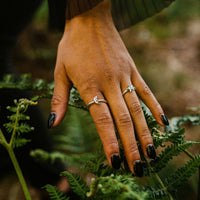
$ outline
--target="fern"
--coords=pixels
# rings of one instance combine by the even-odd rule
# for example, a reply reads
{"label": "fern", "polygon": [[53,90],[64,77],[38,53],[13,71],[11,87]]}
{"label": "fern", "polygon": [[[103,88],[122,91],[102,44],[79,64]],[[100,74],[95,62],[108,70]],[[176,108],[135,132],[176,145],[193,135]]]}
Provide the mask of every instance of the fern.
{"label": "fern", "polygon": [[59,189],[54,186],[47,184],[49,185],[46,185],[43,187],[49,194],[51,200],[69,200],[69,198],[67,198],[67,196],[63,193],[65,192],[59,191],[57,190]]}
{"label": "fern", "polygon": [[124,200],[143,200],[148,199],[149,194],[148,193],[148,192],[143,191],[140,187],[136,182],[136,181],[133,177],[125,175],[117,175],[111,174],[110,176],[104,177],[99,177],[95,179],[92,180],[92,184],[90,186],[90,190],[87,194],[87,197],[94,197],[94,199],[102,199],[109,200],[107,199]]}
{"label": "fern", "polygon": [[24,138],[16,137],[13,142],[13,147],[12,145],[13,149],[16,148],[21,147],[25,145],[30,142],[32,141]]}
{"label": "fern", "polygon": [[[145,170],[146,178],[147,182],[152,180],[152,184],[144,183],[137,183],[135,178],[131,176],[125,160],[121,170],[115,170],[108,166],[106,160],[105,155],[102,155],[102,150],[94,155],[85,153],[90,151],[84,146],[95,141],[94,146],[99,146],[96,138],[92,138],[94,134],[86,129],[82,128],[84,124],[82,118],[86,118],[82,115],[80,120],[76,122],[80,128],[70,130],[68,136],[58,136],[58,149],[66,151],[63,153],[57,151],[49,153],[41,150],[36,150],[31,152],[35,159],[41,162],[54,162],[60,160],[68,163],[74,166],[75,162],[79,168],[85,164],[84,170],[88,172],[93,173],[96,177],[88,187],[83,179],[79,176],[65,172],[61,174],[67,177],[69,182],[74,192],[82,199],[100,200],[137,199],[173,199],[172,194],[182,184],[195,172],[200,164],[200,154],[195,157],[186,150],[193,145],[199,143],[185,140],[185,130],[181,125],[188,123],[195,125],[200,125],[200,114],[194,115],[186,115],[179,117],[172,118],[169,126],[162,131],[156,121],[147,107],[141,103],[148,126],[151,132],[155,147],[163,150],[156,160],[149,162],[144,157],[141,151],[141,156]],[[7,75],[0,83],[0,88],[15,88],[36,91],[38,95],[32,98],[32,101],[26,100],[15,101],[15,107],[7,107],[13,114],[7,118],[11,121],[5,125],[6,129],[11,135],[11,140],[9,145],[12,149],[30,142],[25,139],[21,138],[21,133],[29,132],[33,129],[24,122],[30,118],[24,114],[30,104],[41,98],[51,98],[54,86],[53,82],[48,84],[45,80],[39,79],[32,81],[30,75],[24,74],[17,80],[11,75]],[[178,169],[171,175],[167,177],[160,177],[159,173],[163,168],[167,167],[167,163],[182,152],[186,153],[190,158],[186,165]],[[75,87],[71,91],[69,105],[84,110],[88,110]],[[52,199],[66,199],[67,197],[53,186],[46,186]],[[0,130],[0,144],[8,148],[7,142]],[[126,158],[122,148],[120,154],[121,158]],[[74,114],[72,117],[77,118]],[[87,114],[89,112],[83,112]]]}
{"label": "fern", "polygon": [[61,175],[63,176],[67,176],[67,180],[69,183],[71,187],[71,188],[73,191],[74,192],[82,199],[86,199],[86,190],[87,192],[89,188],[88,187],[86,184],[86,182],[82,180],[82,179],[79,175],[75,175],[70,173],[66,171],[64,172],[62,172]]}
{"label": "fern", "polygon": [[189,160],[185,165],[185,166],[180,168],[173,174],[169,176],[164,180],[164,184],[165,184],[169,191],[173,191],[178,187],[182,185],[191,175],[195,173],[200,165],[200,155],[196,156],[195,155],[194,159]]}
{"label": "fern", "polygon": [[68,155],[64,153],[56,151],[50,153],[45,151],[41,149],[37,149],[32,151],[31,150],[30,154],[36,161],[41,162],[49,162],[54,163],[54,162],[59,160],[60,161],[65,162],[68,164],[66,165],[78,166],[83,165],[86,161],[91,159],[97,156],[94,154],[84,153],[86,154],[78,154]]}
{"label": "fern", "polygon": [[[154,187],[150,185],[147,186],[143,188],[144,190],[144,191],[148,192],[149,195],[149,199],[162,199],[168,196],[168,192],[160,185],[158,184]],[[167,199],[169,199],[168,197]]]}
{"label": "fern", "polygon": [[[26,198],[27,200],[31,200],[31,197],[27,187],[26,183],[19,165],[15,155],[14,150],[15,147],[19,147],[24,145],[28,142],[30,141],[23,138],[20,138],[20,133],[25,133],[29,132],[34,129],[24,122],[20,122],[26,120],[30,118],[23,113],[27,110],[28,106],[35,105],[38,103],[27,99],[21,99],[19,100],[14,100],[14,102],[15,106],[12,107],[8,106],[7,109],[12,112],[15,113],[7,118],[11,121],[5,124],[4,123],[5,130],[6,128],[7,133],[11,134],[10,140],[8,142],[6,139],[3,133],[0,128],[0,144],[2,144],[6,149],[14,166],[15,170],[17,174]],[[7,79],[7,82],[11,82],[12,78],[11,77]]]}
{"label": "fern", "polygon": [[176,144],[169,146],[166,147],[159,156],[159,157],[155,158],[157,159],[150,162],[150,163],[154,170],[154,172],[158,172],[165,167],[168,163],[168,161],[172,159],[173,157],[178,155],[186,149],[187,149],[192,146],[196,144],[198,144],[198,142],[184,141],[186,142],[184,142],[180,144]]}

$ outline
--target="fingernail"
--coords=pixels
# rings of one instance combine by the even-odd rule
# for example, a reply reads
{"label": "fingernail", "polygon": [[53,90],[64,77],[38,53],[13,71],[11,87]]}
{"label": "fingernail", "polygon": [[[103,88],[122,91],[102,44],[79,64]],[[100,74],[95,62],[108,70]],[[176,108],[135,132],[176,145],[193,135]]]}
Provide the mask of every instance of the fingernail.
{"label": "fingernail", "polygon": [[162,121],[165,125],[169,125],[169,122],[167,118],[164,114],[161,114],[161,117]]}
{"label": "fingernail", "polygon": [[148,145],[146,149],[148,157],[152,159],[155,159],[156,157],[156,152],[154,147],[151,143],[150,145]]}
{"label": "fingernail", "polygon": [[134,171],[136,176],[141,177],[143,176],[143,168],[142,164],[140,160],[136,160],[138,161],[135,161],[134,167]]}
{"label": "fingernail", "polygon": [[53,125],[56,117],[56,114],[55,113],[51,113],[49,116],[48,121],[48,126],[49,130]]}
{"label": "fingernail", "polygon": [[115,169],[119,169],[121,164],[121,160],[118,154],[113,154],[111,157],[112,168],[113,167]]}

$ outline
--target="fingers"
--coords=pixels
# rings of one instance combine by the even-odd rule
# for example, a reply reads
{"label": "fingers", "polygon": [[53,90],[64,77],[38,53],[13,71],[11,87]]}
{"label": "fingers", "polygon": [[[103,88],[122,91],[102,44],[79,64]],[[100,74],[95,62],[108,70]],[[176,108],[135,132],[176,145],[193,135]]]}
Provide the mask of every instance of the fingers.
{"label": "fingers", "polygon": [[165,115],[163,110],[153,94],[142,78],[138,72],[134,72],[136,73],[132,76],[132,81],[134,86],[137,88],[136,91],[138,95],[142,100],[148,107],[151,111],[153,115],[159,124],[163,126],[165,125],[169,125],[169,123]]}
{"label": "fingers", "polygon": [[121,89],[116,87],[111,94],[108,89],[108,91],[105,95],[109,103],[109,106],[120,136],[120,139],[124,148],[125,155],[130,169],[132,172],[138,176],[142,176],[143,174],[142,163],[141,165],[140,157],[137,145],[134,133],[134,129],[132,120],[125,102],[121,94]]}
{"label": "fingers", "polygon": [[[149,130],[147,125],[145,117],[135,90],[130,91],[124,94],[123,96],[124,98],[130,113],[135,127],[136,133],[142,149],[145,156],[150,158],[155,159],[156,155],[155,148],[154,150],[152,138]],[[122,91],[125,91],[127,87],[128,84],[126,84],[127,82],[126,83],[122,83]]]}
{"label": "fingers", "polygon": [[[106,103],[100,103],[98,104],[92,103],[89,108],[90,113],[94,121],[96,128],[98,132],[103,145],[104,151],[106,156],[109,163],[113,168],[118,169],[120,168],[121,161],[120,158],[119,147],[118,143],[112,118],[110,112]],[[92,92],[88,95],[87,96],[86,92],[82,93],[80,92],[81,95],[86,104],[88,105],[89,103],[94,101],[94,97],[97,96],[97,100],[100,100],[105,99],[101,93],[99,92]]]}
{"label": "fingers", "polygon": [[48,124],[48,128],[54,127],[58,125],[62,120],[65,115],[67,108],[68,101],[70,90],[72,86],[72,85],[68,78],[66,74],[64,65],[57,65],[54,72],[54,81],[55,83],[53,95],[51,103],[51,113],[49,117]]}

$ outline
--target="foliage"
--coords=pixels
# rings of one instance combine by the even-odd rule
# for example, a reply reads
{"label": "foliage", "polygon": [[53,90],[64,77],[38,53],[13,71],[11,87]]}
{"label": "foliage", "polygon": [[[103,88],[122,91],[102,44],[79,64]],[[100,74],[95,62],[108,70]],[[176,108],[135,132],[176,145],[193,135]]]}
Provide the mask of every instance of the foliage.
{"label": "foliage", "polygon": [[92,182],[90,186],[90,190],[87,194],[87,197],[94,197],[94,199],[114,199],[118,200],[133,199],[141,200],[148,199],[149,194],[146,192],[137,184],[135,179],[130,175],[117,175],[111,174],[110,176],[102,177],[100,177],[96,179],[92,179]]}
{"label": "foliage", "polygon": [[[28,189],[21,170],[17,160],[14,152],[14,148],[23,146],[24,145],[28,142],[30,142],[31,141],[21,137],[20,138],[21,133],[27,133],[34,129],[35,128],[31,127],[26,123],[24,123],[25,120],[29,120],[29,115],[28,117],[25,113],[29,106],[33,106],[37,104],[38,103],[27,99],[19,99],[18,101],[14,99],[14,104],[16,105],[12,107],[8,106],[7,108],[10,112],[14,113],[10,116],[8,116],[9,122],[5,124],[4,123],[5,130],[6,128],[7,133],[3,133],[1,129],[0,130],[0,144],[2,144],[6,149],[14,166],[15,170],[17,174],[23,190],[26,198],[28,200],[32,199],[31,198]],[[10,134],[10,138],[9,143],[6,139],[6,136],[3,134]]]}
{"label": "foliage", "polygon": [[[200,165],[200,155],[193,156],[188,150],[191,146],[198,144],[198,142],[185,140],[185,129],[181,127],[184,124],[189,123],[193,125],[200,125],[200,114],[192,115],[186,115],[179,117],[172,118],[170,121],[170,125],[163,130],[159,126],[146,106],[143,103],[142,105],[146,120],[152,135],[156,149],[162,150],[155,160],[149,161],[141,154],[143,165],[145,172],[145,183],[142,183],[140,179],[133,177],[129,170],[127,170],[125,161],[120,170],[116,170],[107,165],[105,155],[99,150],[96,154],[89,152],[77,151],[78,146],[81,150],[83,145],[87,145],[87,140],[75,147],[76,151],[73,155],[73,147],[70,156],[61,152],[56,152],[48,153],[42,150],[36,150],[30,153],[34,158],[40,162],[61,160],[71,164],[73,166],[84,166],[82,168],[93,175],[90,185],[86,184],[85,180],[78,175],[63,171],[62,176],[67,176],[67,179],[71,185],[72,190],[82,199],[108,200],[121,199],[173,199],[174,193],[189,177],[195,173]],[[45,97],[51,97],[53,87],[53,83],[48,84],[41,80],[36,83],[31,81],[30,77],[27,78],[27,75],[21,76],[19,80],[14,80],[9,74],[0,84],[0,88],[5,87],[23,89],[28,89],[40,92],[43,92],[33,100]],[[15,113],[9,117],[10,122],[5,125],[7,132],[15,132],[15,137],[20,135],[21,132],[27,132],[32,129],[25,123],[19,122],[29,118],[27,118],[24,113],[27,108],[27,104],[22,104],[22,102],[33,102],[28,100],[15,101],[17,107],[9,107],[8,109]],[[160,172],[169,166],[169,161],[181,154],[179,153],[185,153],[189,158],[185,165],[180,167],[173,171],[171,170],[170,175],[161,177]],[[86,111],[87,109],[75,88],[72,89],[70,99],[70,105]],[[44,187],[49,193],[52,199],[69,199],[60,192],[53,186],[48,185]],[[19,146],[26,143],[22,140],[13,140],[12,148]],[[66,140],[67,144],[71,143],[68,138],[60,136],[62,137],[62,150]],[[121,157],[124,158],[123,149],[121,152]],[[2,136],[0,141],[3,145],[4,143]],[[74,146],[71,144],[70,148]]]}
{"label": "foliage", "polygon": [[49,185],[46,185],[42,188],[46,189],[46,190],[49,194],[50,198],[53,200],[69,200],[69,198],[67,198],[65,194],[63,193],[65,192],[59,191],[57,190],[59,189],[54,186],[47,184]]}

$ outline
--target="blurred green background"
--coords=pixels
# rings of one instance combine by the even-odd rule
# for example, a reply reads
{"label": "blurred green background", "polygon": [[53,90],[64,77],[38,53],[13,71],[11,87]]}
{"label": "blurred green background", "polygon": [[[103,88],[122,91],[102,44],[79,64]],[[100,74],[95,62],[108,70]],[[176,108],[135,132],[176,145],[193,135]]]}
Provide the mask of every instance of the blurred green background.
{"label": "blurred green background", "polygon": [[[168,118],[190,113],[188,107],[195,107],[200,105],[200,24],[200,4],[199,0],[177,0],[171,6],[155,16],[121,32],[121,35],[140,73],[151,89],[162,106]],[[48,9],[46,0],[35,15],[33,20],[21,34],[15,48],[13,62],[18,73],[31,73],[33,78],[43,78],[53,82],[53,73],[56,59],[57,45],[63,33],[53,33],[48,31]],[[95,149],[96,143],[93,142],[97,136],[94,126],[91,119],[87,113],[78,111],[69,107],[69,111],[65,119],[59,127],[52,132],[56,135],[58,133],[66,135],[72,133],[79,136],[83,134],[80,144],[91,144],[82,151],[91,151]],[[190,200],[197,199],[198,183],[198,175],[197,173],[179,190],[178,199]],[[200,141],[200,127],[192,127],[188,126],[186,130],[186,139],[191,140]],[[50,100],[42,100],[40,104],[46,118],[50,109]],[[187,158],[182,155],[175,161],[170,164],[171,168],[183,165]],[[200,145],[198,145],[191,149],[192,154],[198,154]],[[92,136],[89,142],[84,136],[86,132]],[[5,180],[0,187],[0,194],[4,187]],[[164,172],[165,176],[171,169]]]}

